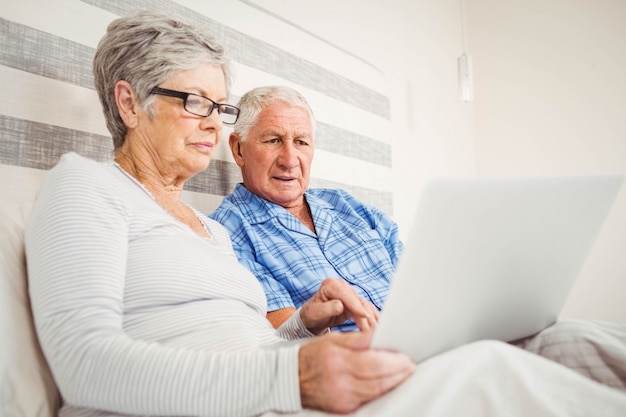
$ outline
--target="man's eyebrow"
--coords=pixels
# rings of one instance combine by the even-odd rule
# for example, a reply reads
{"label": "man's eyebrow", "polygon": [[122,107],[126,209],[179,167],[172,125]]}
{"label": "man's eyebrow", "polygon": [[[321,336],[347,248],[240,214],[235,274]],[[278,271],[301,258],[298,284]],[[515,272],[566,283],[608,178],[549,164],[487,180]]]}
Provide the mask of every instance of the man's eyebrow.
{"label": "man's eyebrow", "polygon": [[[276,129],[272,129],[266,131],[261,134],[261,137],[284,137],[286,134],[286,132],[277,130]],[[312,133],[307,131],[296,131],[293,136],[295,138],[307,138],[311,139],[312,137]]]}
{"label": "man's eyebrow", "polygon": [[266,130],[268,131],[264,131],[261,135],[261,137],[272,136],[283,136],[284,134],[284,132],[280,132],[275,130]]}

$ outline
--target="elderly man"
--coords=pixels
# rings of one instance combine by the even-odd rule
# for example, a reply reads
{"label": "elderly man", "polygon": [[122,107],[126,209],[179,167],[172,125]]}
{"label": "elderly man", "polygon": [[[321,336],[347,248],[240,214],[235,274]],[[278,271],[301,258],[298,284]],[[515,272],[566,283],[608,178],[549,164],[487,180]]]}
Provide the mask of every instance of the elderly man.
{"label": "elderly man", "polygon": [[[314,294],[322,281],[328,277],[340,277],[351,285],[377,311],[381,309],[402,247],[397,226],[385,213],[361,202],[342,190],[328,189],[308,189],[310,169],[314,153],[314,118],[308,103],[297,91],[283,87],[263,87],[251,91],[242,97],[239,104],[242,108],[238,123],[230,137],[229,142],[235,161],[241,168],[243,181],[210,217],[224,224],[230,232],[239,261],[253,272],[265,289],[268,302],[268,317],[276,328]],[[334,330],[355,330],[354,322],[348,321]]]}

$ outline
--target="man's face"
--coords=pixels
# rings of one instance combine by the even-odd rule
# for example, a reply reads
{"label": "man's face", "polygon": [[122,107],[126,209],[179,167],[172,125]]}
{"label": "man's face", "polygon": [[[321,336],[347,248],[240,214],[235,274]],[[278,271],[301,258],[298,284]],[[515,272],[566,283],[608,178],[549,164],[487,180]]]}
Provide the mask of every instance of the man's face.
{"label": "man's face", "polygon": [[298,206],[303,203],[303,196],[309,184],[310,168],[314,153],[314,143],[311,122],[308,112],[303,108],[291,106],[285,103],[274,103],[265,108],[260,114],[256,125],[252,128],[246,141],[242,143],[236,134],[231,135],[230,144],[235,160],[242,169],[244,187],[253,193],[269,201],[287,208]]}

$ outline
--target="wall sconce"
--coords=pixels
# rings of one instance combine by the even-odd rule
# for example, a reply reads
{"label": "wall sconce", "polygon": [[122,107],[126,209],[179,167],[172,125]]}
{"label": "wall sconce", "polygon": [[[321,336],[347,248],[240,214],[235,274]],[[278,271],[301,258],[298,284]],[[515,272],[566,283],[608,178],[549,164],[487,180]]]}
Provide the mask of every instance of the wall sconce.
{"label": "wall sconce", "polygon": [[468,48],[467,21],[465,0],[459,0],[460,12],[461,34],[462,38],[463,52],[457,59],[458,69],[458,77],[459,99],[463,102],[469,102],[473,101],[473,87],[472,64],[471,56],[467,54]]}
{"label": "wall sconce", "polygon": [[472,64],[471,57],[465,53],[457,58],[458,64],[459,88],[459,99],[464,102],[471,102],[473,98]]}

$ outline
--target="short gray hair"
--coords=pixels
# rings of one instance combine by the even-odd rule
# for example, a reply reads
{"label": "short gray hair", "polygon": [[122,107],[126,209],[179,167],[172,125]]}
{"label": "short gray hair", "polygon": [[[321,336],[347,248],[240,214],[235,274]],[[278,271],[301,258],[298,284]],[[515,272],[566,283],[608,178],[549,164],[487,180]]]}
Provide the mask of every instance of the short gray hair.
{"label": "short gray hair", "polygon": [[127,129],[119,114],[115,101],[115,84],[122,79],[131,85],[148,114],[151,114],[151,106],[154,100],[150,94],[151,89],[166,80],[176,71],[193,69],[205,63],[210,63],[221,67],[226,81],[226,92],[229,93],[232,82],[232,64],[222,45],[218,43],[208,30],[165,14],[142,10],[138,10],[126,16],[112,21],[107,28],[107,32],[98,44],[93,63],[94,82],[102,105],[107,127],[112,136],[115,152],[121,147],[125,139]]}
{"label": "short gray hair", "polygon": [[245,93],[240,99],[237,106],[241,110],[238,119],[233,128],[235,133],[239,135],[241,141],[246,141],[250,131],[257,122],[258,117],[265,107],[278,102],[285,103],[294,107],[300,107],[304,109],[308,112],[311,122],[312,134],[314,138],[315,131],[315,121],[312,109],[302,94],[292,88],[284,86],[265,86],[255,88]]}

